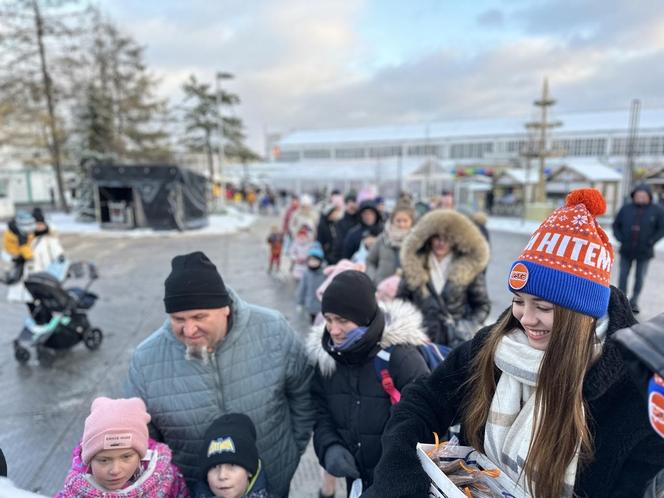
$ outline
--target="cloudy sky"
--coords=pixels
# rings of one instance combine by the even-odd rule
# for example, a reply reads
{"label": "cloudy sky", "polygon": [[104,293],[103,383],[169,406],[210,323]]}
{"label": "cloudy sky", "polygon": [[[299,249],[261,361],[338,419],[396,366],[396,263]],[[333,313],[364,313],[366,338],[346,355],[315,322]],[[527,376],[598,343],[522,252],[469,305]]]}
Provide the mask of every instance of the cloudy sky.
{"label": "cloudy sky", "polygon": [[632,97],[642,99],[644,107],[664,106],[664,7],[661,0],[421,0],[100,0],[102,8],[145,47],[149,65],[162,80],[161,93],[178,101],[180,84],[192,73],[211,82],[216,71],[234,72],[236,79],[227,85],[244,100],[236,113],[246,121],[251,145],[262,151],[264,131],[412,123],[451,118],[528,115],[544,76],[548,76],[559,112],[627,108]]}

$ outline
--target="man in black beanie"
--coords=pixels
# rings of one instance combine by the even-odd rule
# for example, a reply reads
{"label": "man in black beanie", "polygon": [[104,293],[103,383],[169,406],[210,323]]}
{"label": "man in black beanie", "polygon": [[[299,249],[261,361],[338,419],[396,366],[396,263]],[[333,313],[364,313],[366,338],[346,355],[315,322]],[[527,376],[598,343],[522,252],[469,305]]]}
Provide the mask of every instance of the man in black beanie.
{"label": "man in black beanie", "polygon": [[290,482],[311,434],[314,416],[309,390],[312,370],[308,363],[302,342],[280,313],[247,303],[226,286],[216,267],[205,254],[200,251],[174,257],[171,263],[171,271],[165,282],[164,305],[168,318],[162,326],[139,345],[132,357],[125,393],[128,397],[137,396],[143,399],[152,417],[151,428],[154,436],[169,445],[173,452],[173,460],[182,471],[191,488],[198,475],[199,450],[206,429],[214,419],[226,413],[235,412],[247,414],[256,423],[258,452],[265,458],[265,465],[273,493],[287,497]]}

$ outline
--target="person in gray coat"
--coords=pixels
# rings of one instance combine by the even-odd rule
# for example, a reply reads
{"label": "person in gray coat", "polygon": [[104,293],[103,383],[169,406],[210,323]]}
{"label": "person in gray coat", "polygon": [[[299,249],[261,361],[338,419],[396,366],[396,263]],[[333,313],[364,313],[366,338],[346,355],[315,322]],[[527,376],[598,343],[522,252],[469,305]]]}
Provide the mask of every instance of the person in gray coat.
{"label": "person in gray coat", "polygon": [[395,274],[400,267],[400,263],[399,254],[402,243],[411,230],[415,220],[415,210],[408,204],[397,204],[390,217],[389,222],[384,230],[378,237],[375,243],[372,247],[365,261],[367,268],[366,272],[370,277],[376,286],[385,279]]}
{"label": "person in gray coat", "polygon": [[171,272],[165,282],[165,308],[169,317],[162,326],[139,345],[132,356],[125,391],[126,396],[139,396],[144,400],[152,419],[150,429],[153,437],[168,444],[173,452],[173,462],[180,468],[190,487],[194,485],[197,475],[198,452],[206,429],[220,415],[236,412],[248,415],[256,425],[258,451],[263,456],[270,489],[279,496],[288,496],[290,482],[311,435],[314,419],[314,410],[310,396],[310,383],[313,372],[307,361],[303,343],[280,313],[244,302],[234,291],[226,287],[214,264],[201,251],[174,257]]}

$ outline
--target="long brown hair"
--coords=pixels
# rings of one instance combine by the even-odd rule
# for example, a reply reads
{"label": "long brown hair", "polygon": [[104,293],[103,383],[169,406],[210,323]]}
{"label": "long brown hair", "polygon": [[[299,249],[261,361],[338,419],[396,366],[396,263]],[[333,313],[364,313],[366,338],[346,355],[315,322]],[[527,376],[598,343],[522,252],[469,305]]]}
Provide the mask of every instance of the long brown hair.
{"label": "long brown hair", "polygon": [[[579,467],[593,456],[592,438],[586,422],[583,394],[583,380],[593,360],[595,337],[595,318],[554,305],[554,319],[549,343],[542,360],[535,395],[533,433],[524,468],[527,485],[537,498],[558,498],[564,494],[564,472],[578,450],[580,451]],[[504,335],[522,327],[512,313],[506,313],[494,328],[474,360],[472,374],[469,380],[463,419],[464,429],[471,445],[484,453],[484,431],[496,385],[496,370],[494,359],[497,346]]]}

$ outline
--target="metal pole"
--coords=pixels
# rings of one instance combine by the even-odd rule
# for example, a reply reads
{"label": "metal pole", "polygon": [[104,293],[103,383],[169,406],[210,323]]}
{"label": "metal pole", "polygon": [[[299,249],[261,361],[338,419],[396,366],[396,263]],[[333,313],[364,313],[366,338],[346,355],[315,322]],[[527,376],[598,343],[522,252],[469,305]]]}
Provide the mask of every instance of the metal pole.
{"label": "metal pole", "polygon": [[397,200],[399,199],[402,193],[402,154],[399,154],[397,165]]}
{"label": "metal pole", "polygon": [[637,151],[637,147],[640,110],[641,103],[639,99],[634,99],[631,104],[630,113],[629,134],[627,146],[627,162],[624,173],[624,187],[623,198],[627,198],[632,188],[634,164]]}

